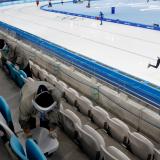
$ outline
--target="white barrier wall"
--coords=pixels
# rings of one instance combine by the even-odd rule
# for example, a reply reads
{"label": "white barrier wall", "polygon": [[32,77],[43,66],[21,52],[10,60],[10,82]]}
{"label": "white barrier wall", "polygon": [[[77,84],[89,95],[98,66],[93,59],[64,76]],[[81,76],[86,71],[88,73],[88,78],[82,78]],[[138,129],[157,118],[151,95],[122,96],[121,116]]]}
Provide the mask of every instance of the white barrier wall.
{"label": "white barrier wall", "polygon": [[54,58],[52,58],[46,55],[42,51],[38,51],[25,44],[21,41],[15,41],[15,39],[9,36],[8,36],[4,33],[0,32],[1,36],[0,37],[4,37],[8,39],[10,41],[14,41],[19,45],[21,46],[23,51],[30,56],[31,60],[46,70],[50,73],[54,75],[59,79],[65,82],[73,88],[77,90],[91,99],[96,103],[100,105],[108,111],[109,111],[115,114],[119,118],[135,127],[137,130],[141,131],[153,139],[158,142],[160,142],[160,117],[158,113],[154,112],[130,98],[122,92],[118,92],[102,84],[96,82],[95,78],[90,78],[76,70],[74,67],[63,64]]}

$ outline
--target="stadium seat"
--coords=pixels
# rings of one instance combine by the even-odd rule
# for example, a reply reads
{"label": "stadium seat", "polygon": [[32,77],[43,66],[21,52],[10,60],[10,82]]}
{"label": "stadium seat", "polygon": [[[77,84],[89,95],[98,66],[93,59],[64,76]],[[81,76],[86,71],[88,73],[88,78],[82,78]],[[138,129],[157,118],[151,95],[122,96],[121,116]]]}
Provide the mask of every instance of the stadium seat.
{"label": "stadium seat", "polygon": [[79,95],[77,91],[72,88],[69,88],[65,90],[65,97],[68,102],[72,105],[76,105],[75,104],[77,97],[79,97]]}
{"label": "stadium seat", "polygon": [[38,65],[34,64],[32,68],[33,74],[37,79],[39,77],[39,73],[40,67]]}
{"label": "stadium seat", "polygon": [[129,158],[122,152],[118,149],[116,147],[112,146],[107,147],[107,149],[103,146],[101,146],[101,152],[100,150],[101,157],[100,155],[100,160],[130,160],[130,158]]}
{"label": "stadium seat", "polygon": [[128,141],[129,133],[130,131],[127,125],[122,121],[116,118],[111,118],[113,119],[109,119],[108,126],[108,133],[115,139],[121,143],[122,143],[126,144]]}
{"label": "stadium seat", "polygon": [[31,139],[27,139],[26,144],[26,151],[28,159],[29,160],[47,160],[47,159],[44,155],[43,153],[35,142]]}
{"label": "stadium seat", "polygon": [[10,139],[10,143],[9,141],[10,145],[10,146],[13,152],[18,158],[18,159],[23,160],[28,160],[24,150],[23,147],[18,139],[14,134]]}
{"label": "stadium seat", "polygon": [[44,70],[44,69],[40,69],[42,70],[39,70],[39,77],[41,81],[46,81],[47,75],[48,75],[47,71]]}
{"label": "stadium seat", "polygon": [[84,125],[83,127],[79,127],[78,125],[78,139],[80,146],[85,153],[89,156],[91,160],[98,160],[100,157],[100,146],[105,146],[105,143],[103,138],[98,132],[88,125]]}
{"label": "stadium seat", "polygon": [[9,71],[9,72],[13,80],[17,79],[16,78],[16,71],[17,73],[16,69],[15,69],[13,64],[6,63],[7,67],[8,65]]}
{"label": "stadium seat", "polygon": [[25,81],[25,80],[27,77],[26,73],[22,70],[17,70],[14,66],[13,64],[6,63],[9,69],[9,72],[12,78],[20,88],[24,85]]}
{"label": "stadium seat", "polygon": [[128,144],[130,151],[131,149],[131,152],[141,159],[144,160],[152,160],[154,155],[154,146],[150,140],[149,140],[142,135],[136,132],[132,132],[134,133],[130,133],[129,136],[129,146]]}
{"label": "stadium seat", "polygon": [[63,127],[64,131],[71,137],[76,139],[77,138],[76,135],[77,126],[81,126],[80,127],[82,126],[81,121],[79,118],[80,117],[78,117],[70,110],[69,109],[63,110],[63,108],[61,108],[60,115],[60,122]]}
{"label": "stadium seat", "polygon": [[53,85],[54,86],[58,83],[56,77],[50,74],[48,74],[46,78],[46,81]]}
{"label": "stadium seat", "polygon": [[14,128],[12,118],[10,109],[7,103],[3,97],[1,95],[0,97],[0,111],[4,118],[6,122],[10,129],[14,132]]}
{"label": "stadium seat", "polygon": [[91,118],[93,122],[97,124],[100,128],[107,128],[108,122],[110,118],[108,112],[101,108],[102,107],[96,106],[91,110]]}
{"label": "stadium seat", "polygon": [[155,160],[160,160],[160,151],[156,149],[154,149],[154,156]]}
{"label": "stadium seat", "polygon": [[77,98],[77,104],[76,105],[79,111],[85,115],[89,116],[90,118],[91,114],[91,110],[93,109],[93,105],[91,101],[87,98],[83,96],[81,96]]}
{"label": "stadium seat", "polygon": [[57,84],[56,82],[56,86],[55,84],[56,88],[57,88],[62,92],[64,93],[67,88],[68,88],[66,83],[64,83],[64,82],[59,80]]}
{"label": "stadium seat", "polygon": [[27,77],[26,73],[22,70],[19,70],[17,76],[16,82],[17,84],[20,88],[24,85],[27,78]]}

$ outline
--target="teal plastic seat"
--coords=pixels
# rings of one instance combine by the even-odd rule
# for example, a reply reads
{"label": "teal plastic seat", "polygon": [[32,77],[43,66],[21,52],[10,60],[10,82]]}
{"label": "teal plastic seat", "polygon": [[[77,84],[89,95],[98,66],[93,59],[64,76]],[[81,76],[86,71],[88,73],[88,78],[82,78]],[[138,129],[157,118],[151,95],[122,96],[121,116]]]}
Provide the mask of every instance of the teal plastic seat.
{"label": "teal plastic seat", "polygon": [[5,100],[1,95],[0,98],[0,111],[6,122],[10,129],[14,132],[14,128],[12,119],[11,112],[9,106]]}
{"label": "teal plastic seat", "polygon": [[29,160],[47,160],[47,159],[38,146],[32,139],[27,139],[26,144],[26,151],[28,159]]}
{"label": "teal plastic seat", "polygon": [[13,80],[17,79],[16,78],[16,69],[15,69],[13,64],[10,64],[6,63],[7,67],[8,65],[9,71],[9,72]]}
{"label": "teal plastic seat", "polygon": [[26,73],[22,70],[19,70],[17,74],[16,81],[17,85],[21,88],[25,83],[25,80],[27,77]]}
{"label": "teal plastic seat", "polygon": [[25,81],[25,80],[27,77],[26,73],[22,70],[18,70],[13,66],[15,65],[6,63],[7,67],[8,66],[10,74],[12,78],[20,88],[24,85]]}
{"label": "teal plastic seat", "polygon": [[17,159],[24,160],[28,160],[28,159],[24,151],[23,147],[18,139],[14,134],[10,139],[10,146],[15,155],[19,158]]}

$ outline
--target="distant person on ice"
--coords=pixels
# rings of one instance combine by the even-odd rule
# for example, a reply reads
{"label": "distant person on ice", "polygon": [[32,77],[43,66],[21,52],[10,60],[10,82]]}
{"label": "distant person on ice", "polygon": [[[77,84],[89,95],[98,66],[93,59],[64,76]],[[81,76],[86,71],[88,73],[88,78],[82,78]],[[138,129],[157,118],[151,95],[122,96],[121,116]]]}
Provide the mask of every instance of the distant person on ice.
{"label": "distant person on ice", "polygon": [[52,7],[52,5],[51,0],[49,0],[49,2],[48,7]]}
{"label": "distant person on ice", "polygon": [[39,5],[39,0],[36,0],[36,4],[38,8]]}
{"label": "distant person on ice", "polygon": [[104,16],[103,12],[100,11],[99,18],[100,16],[100,22],[101,22],[100,24],[101,26],[104,18]]}
{"label": "distant person on ice", "polygon": [[157,68],[158,68],[158,67],[160,64],[160,57],[156,57],[158,58],[157,61],[156,65],[148,64],[148,69],[150,67]]}

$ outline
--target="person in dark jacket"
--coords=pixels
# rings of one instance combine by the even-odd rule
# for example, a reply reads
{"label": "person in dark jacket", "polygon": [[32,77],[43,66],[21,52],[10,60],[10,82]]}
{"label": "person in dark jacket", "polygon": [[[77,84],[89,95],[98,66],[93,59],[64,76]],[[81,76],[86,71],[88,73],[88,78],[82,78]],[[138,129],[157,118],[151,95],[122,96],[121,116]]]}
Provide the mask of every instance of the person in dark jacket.
{"label": "person in dark jacket", "polygon": [[150,67],[157,68],[158,68],[158,67],[160,64],[160,57],[157,57],[157,61],[156,65],[148,64],[148,69]]}
{"label": "person in dark jacket", "polygon": [[6,62],[13,63],[15,65],[16,69],[20,69],[24,71],[28,77],[32,77],[32,74],[30,68],[29,59],[28,55],[23,52],[20,47],[21,46],[17,46],[13,47],[3,39],[0,39],[0,48],[1,56],[2,66],[6,64]]}

